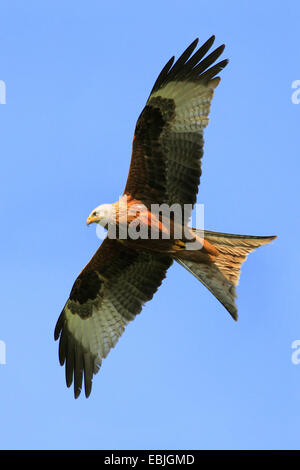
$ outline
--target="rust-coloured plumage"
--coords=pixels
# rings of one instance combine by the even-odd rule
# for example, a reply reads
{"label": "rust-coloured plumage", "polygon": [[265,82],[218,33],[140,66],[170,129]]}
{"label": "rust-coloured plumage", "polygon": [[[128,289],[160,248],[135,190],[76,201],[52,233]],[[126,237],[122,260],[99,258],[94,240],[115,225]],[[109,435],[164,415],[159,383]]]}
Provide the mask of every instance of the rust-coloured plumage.
{"label": "rust-coloured plumage", "polygon": [[[93,375],[99,370],[102,360],[116,343],[127,325],[141,310],[144,303],[152,298],[165,276],[174,259],[200,280],[226,308],[233,318],[237,320],[236,293],[235,288],[239,279],[241,265],[251,251],[275,238],[235,235],[201,230],[188,227],[188,221],[197,197],[201,173],[201,160],[203,153],[203,132],[208,123],[211,99],[221,78],[215,76],[228,64],[227,59],[215,63],[224,50],[223,44],[207,55],[214,41],[214,35],[197,50],[198,38],[191,44],[174,64],[174,56],[167,63],[157,78],[144,108],[137,121],[133,141],[131,162],[123,197],[112,206],[115,216],[115,240],[109,234],[93,257],[77,278],[55,327],[55,339],[59,339],[59,358],[61,365],[65,364],[67,387],[74,383],[74,394],[77,399],[81,391],[83,379],[87,398],[91,391]],[[154,205],[175,206],[181,210],[179,220],[171,211],[166,219],[155,213]],[[145,229],[148,237],[121,236],[122,231],[138,221],[140,231]],[[102,222],[96,209],[89,217],[87,223]],[[138,217],[129,211],[136,206],[141,206]],[[187,248],[191,241],[197,245],[192,249]],[[182,235],[178,235],[177,228],[184,228]],[[158,237],[153,236],[153,228]]]}

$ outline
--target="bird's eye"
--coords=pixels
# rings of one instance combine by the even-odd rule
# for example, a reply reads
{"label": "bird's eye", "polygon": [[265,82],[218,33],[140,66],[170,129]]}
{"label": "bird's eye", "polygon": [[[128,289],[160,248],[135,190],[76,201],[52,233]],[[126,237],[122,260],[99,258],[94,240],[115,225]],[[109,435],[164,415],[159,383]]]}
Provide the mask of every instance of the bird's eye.
{"label": "bird's eye", "polygon": [[94,217],[96,216],[96,212],[95,210],[92,214],[93,218]]}

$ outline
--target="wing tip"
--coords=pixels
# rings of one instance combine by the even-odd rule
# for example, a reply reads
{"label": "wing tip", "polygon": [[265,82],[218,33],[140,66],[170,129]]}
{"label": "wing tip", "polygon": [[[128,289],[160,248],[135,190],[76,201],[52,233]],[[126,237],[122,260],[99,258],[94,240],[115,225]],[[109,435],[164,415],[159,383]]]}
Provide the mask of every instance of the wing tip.
{"label": "wing tip", "polygon": [[237,311],[233,312],[229,312],[231,315],[234,321],[237,322],[239,318],[238,313]]}
{"label": "wing tip", "polygon": [[208,83],[213,78],[228,64],[229,60],[225,59],[214,65],[213,64],[223,52],[225,48],[225,44],[222,44],[207,56],[206,55],[211,48],[215,40],[215,35],[213,35],[195,51],[199,41],[197,36],[176,61],[174,56],[169,60],[159,75],[151,91],[150,96],[153,92],[157,92],[161,88],[171,81],[198,80]]}
{"label": "wing tip", "polygon": [[59,339],[61,332],[63,328],[64,320],[65,322],[64,313],[64,309],[63,309],[56,323],[54,331],[54,340],[56,341]]}
{"label": "wing tip", "polygon": [[198,45],[199,39],[197,36],[190,45],[190,46],[187,47],[189,48],[193,46],[194,48]]}

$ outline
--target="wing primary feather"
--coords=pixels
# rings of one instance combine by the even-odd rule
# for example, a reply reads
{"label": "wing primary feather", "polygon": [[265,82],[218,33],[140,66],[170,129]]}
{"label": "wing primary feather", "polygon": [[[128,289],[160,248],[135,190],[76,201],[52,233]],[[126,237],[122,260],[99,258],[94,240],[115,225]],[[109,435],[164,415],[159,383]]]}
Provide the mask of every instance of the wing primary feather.
{"label": "wing primary feather", "polygon": [[158,90],[168,74],[169,71],[172,66],[175,59],[174,55],[166,64],[160,73],[156,80],[149,96],[155,91]]}
{"label": "wing primary feather", "polygon": [[171,81],[186,81],[203,80],[201,79],[208,80],[214,76],[223,68],[224,68],[228,61],[222,61],[209,71],[208,67],[214,63],[222,53],[224,51],[225,45],[220,46],[203,59],[203,58],[212,46],[215,40],[215,36],[213,34],[193,55],[193,53],[198,43],[198,39],[195,39],[182,54],[174,64],[174,56],[169,60],[159,75],[151,91],[150,96]]}
{"label": "wing primary feather", "polygon": [[83,357],[84,367],[84,374],[85,394],[86,398],[88,398],[91,392],[92,386],[93,366],[93,360],[92,356],[88,353],[84,353]]}
{"label": "wing primary feather", "polygon": [[82,387],[83,373],[83,356],[81,348],[76,344],[75,345],[75,356],[74,377],[74,396],[76,399],[80,395]]}
{"label": "wing primary feather", "polygon": [[215,36],[213,35],[194,53],[186,63],[186,66],[189,66],[189,68],[193,68],[205,55],[211,47],[213,44],[215,40]]}
{"label": "wing primary feather", "polygon": [[70,387],[73,381],[74,363],[74,347],[75,349],[74,341],[73,337],[69,334],[68,333],[67,340],[67,344],[66,365],[66,371],[65,369],[66,375],[66,381],[67,387]]}
{"label": "wing primary feather", "polygon": [[222,53],[224,51],[225,45],[221,45],[211,53],[202,61],[195,67],[194,67],[192,71],[192,75],[196,77],[200,75],[203,72],[212,64],[213,64]]}
{"label": "wing primary feather", "polygon": [[65,363],[67,346],[67,333],[66,328],[63,328],[61,332],[59,344],[59,359],[60,365],[63,365]]}
{"label": "wing primary feather", "polygon": [[178,70],[180,70],[182,67],[187,61],[189,57],[190,57],[197,45],[199,40],[195,39],[181,55],[175,63],[169,73],[170,75],[170,79],[174,79]]}
{"label": "wing primary feather", "polygon": [[213,78],[216,75],[228,64],[229,60],[228,59],[224,59],[226,60],[221,61],[209,69],[203,74],[201,75],[201,79],[205,82],[207,82]]}
{"label": "wing primary feather", "polygon": [[64,310],[63,310],[60,315],[57,321],[54,332],[54,337],[55,341],[58,340],[58,339],[63,328],[64,323],[65,321]]}
{"label": "wing primary feather", "polygon": [[[160,73],[151,91],[150,95],[155,91],[159,90],[159,89],[166,80],[171,81],[169,80],[175,79],[177,73],[182,67],[186,62],[193,52],[197,45],[199,40],[197,37],[188,47],[177,60],[173,66],[175,58],[174,56],[169,60]],[[206,42],[208,42],[213,38],[211,38]]]}

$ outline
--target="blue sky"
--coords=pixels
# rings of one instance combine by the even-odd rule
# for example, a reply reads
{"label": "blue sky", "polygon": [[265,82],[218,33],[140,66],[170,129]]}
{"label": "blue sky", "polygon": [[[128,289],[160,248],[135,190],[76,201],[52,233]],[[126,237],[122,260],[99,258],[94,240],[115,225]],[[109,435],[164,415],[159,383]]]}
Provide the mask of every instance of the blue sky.
{"label": "blue sky", "polygon": [[[299,138],[300,104],[292,104],[292,82],[300,79],[299,56],[300,4],[296,1],[264,3],[256,1],[177,1],[127,2],[29,1],[1,2],[0,55],[0,79],[6,83],[6,105],[0,105],[1,147],[0,171],[1,238],[1,297],[0,340],[6,344],[6,364],[0,364],[0,449],[299,449],[300,389],[300,365],[292,364],[292,342],[300,338],[299,285],[299,208]],[[160,69],[174,53],[177,57],[196,36],[203,42],[214,33],[217,45],[226,44],[224,58],[230,58],[212,104],[210,125],[206,130],[202,178],[198,201],[205,204],[205,227],[210,230],[261,235],[278,235],[276,242],[251,254],[243,269],[238,292],[239,322],[235,323],[227,312],[201,284],[179,266],[173,266],[158,293],[130,325],[95,377],[92,394],[88,400],[83,396],[74,401],[73,391],[65,387],[64,370],[58,364],[57,343],[52,339],[55,323],[76,277],[99,245],[94,228],[85,226],[86,217],[97,204],[115,201],[123,191],[129,164],[134,127]]]}

